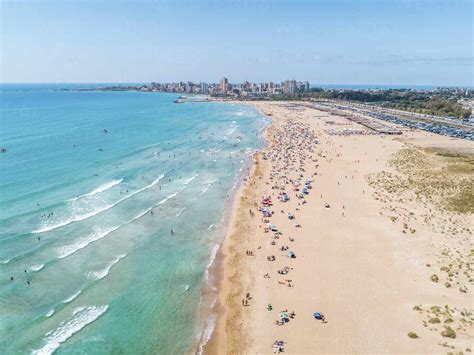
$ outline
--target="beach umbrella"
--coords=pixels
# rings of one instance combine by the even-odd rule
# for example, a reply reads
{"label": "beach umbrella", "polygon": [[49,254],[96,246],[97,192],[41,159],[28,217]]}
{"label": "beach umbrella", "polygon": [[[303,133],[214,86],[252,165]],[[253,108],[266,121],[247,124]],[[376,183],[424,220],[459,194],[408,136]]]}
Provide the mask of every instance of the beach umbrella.
{"label": "beach umbrella", "polygon": [[289,317],[288,313],[286,312],[281,312],[279,315],[279,316],[281,320],[285,320],[286,321]]}

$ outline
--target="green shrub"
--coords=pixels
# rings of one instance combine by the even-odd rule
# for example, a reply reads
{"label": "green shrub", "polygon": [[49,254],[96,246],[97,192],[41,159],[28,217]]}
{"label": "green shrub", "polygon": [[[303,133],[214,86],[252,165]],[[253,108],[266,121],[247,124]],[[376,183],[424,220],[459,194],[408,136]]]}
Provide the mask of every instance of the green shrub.
{"label": "green shrub", "polygon": [[443,337],[456,338],[456,334],[454,330],[450,327],[448,326],[444,326],[445,328],[445,330],[441,332],[441,334]]}

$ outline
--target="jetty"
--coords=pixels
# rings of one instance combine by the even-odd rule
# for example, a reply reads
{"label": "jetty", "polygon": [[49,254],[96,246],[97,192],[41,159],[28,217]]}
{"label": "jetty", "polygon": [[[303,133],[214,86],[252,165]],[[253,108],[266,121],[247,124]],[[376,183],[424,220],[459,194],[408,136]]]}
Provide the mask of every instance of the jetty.
{"label": "jetty", "polygon": [[210,100],[206,98],[207,99],[179,99],[174,101],[174,103],[180,103],[178,104],[185,103],[193,103],[206,102],[210,102]]}

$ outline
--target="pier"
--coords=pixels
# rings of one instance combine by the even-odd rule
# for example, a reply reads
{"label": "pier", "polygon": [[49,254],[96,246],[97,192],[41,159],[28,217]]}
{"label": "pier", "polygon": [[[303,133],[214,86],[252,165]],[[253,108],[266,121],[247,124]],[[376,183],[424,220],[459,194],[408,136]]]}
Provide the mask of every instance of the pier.
{"label": "pier", "polygon": [[199,99],[195,100],[189,99],[179,99],[173,102],[176,103],[193,103],[206,102],[210,102],[210,100],[208,99]]}

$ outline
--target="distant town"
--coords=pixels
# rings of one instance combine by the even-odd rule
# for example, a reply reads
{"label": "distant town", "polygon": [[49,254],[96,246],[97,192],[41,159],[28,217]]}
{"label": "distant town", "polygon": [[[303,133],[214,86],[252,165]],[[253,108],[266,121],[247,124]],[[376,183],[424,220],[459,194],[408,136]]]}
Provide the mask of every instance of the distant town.
{"label": "distant town", "polygon": [[[412,89],[408,88],[394,89],[373,88],[369,89],[339,88],[324,89],[319,87],[311,87],[308,81],[286,80],[282,82],[265,82],[257,83],[246,81],[242,83],[231,83],[224,77],[217,83],[195,83],[190,81],[166,83],[151,82],[150,84],[130,85],[117,85],[113,86],[76,89],[63,89],[85,91],[92,90],[113,91],[164,92],[206,96],[203,100],[213,99],[230,100],[298,100],[309,101],[331,100],[341,102],[356,102],[388,108],[402,110],[420,114],[473,120],[474,92],[471,88],[440,87],[435,89]],[[185,98],[181,97],[174,102],[183,103]]]}
{"label": "distant town", "polygon": [[153,82],[147,85],[131,86],[116,86],[100,88],[94,90],[104,90],[125,91],[134,90],[146,92],[162,92],[181,93],[209,95],[219,97],[242,97],[248,99],[282,95],[293,95],[310,91],[310,85],[308,81],[287,80],[280,83],[269,82],[255,83],[246,81],[238,84],[231,84],[225,76],[217,83],[194,83],[190,81],[186,82],[161,83]]}

